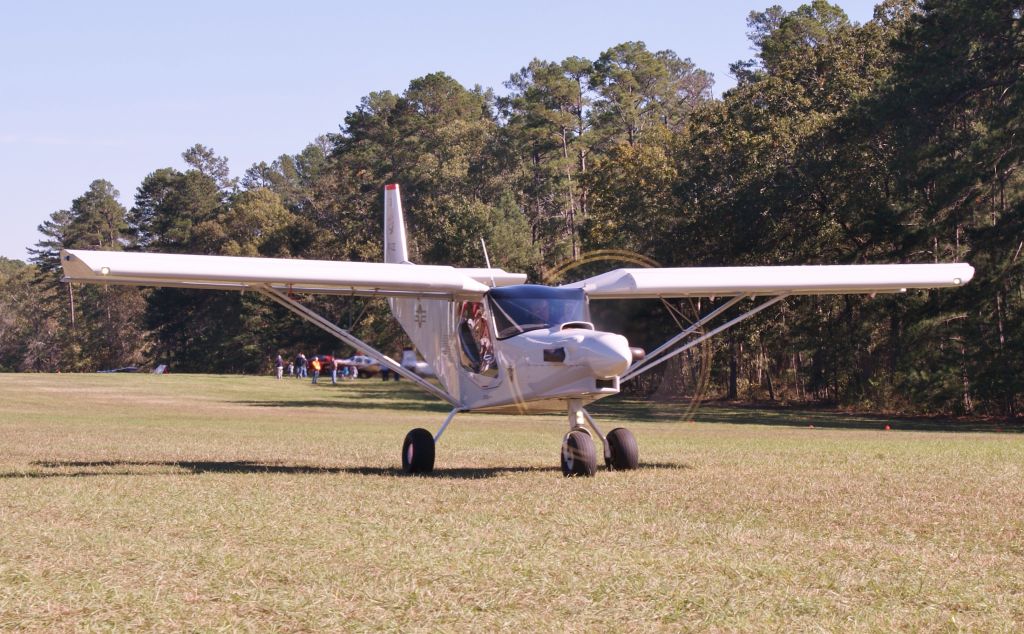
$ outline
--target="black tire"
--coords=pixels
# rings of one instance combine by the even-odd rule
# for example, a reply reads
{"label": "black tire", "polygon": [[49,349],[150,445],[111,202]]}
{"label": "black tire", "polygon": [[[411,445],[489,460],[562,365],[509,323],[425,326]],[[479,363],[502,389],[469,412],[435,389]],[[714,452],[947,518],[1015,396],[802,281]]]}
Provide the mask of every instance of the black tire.
{"label": "black tire", "polygon": [[634,435],[626,428],[614,428],[607,436],[610,451],[610,455],[606,461],[607,467],[611,470],[633,470],[638,468],[638,447]]}
{"label": "black tire", "polygon": [[426,430],[419,427],[410,431],[405,438],[402,451],[402,468],[405,473],[429,473],[433,470],[435,457],[435,444],[432,434]]}
{"label": "black tire", "polygon": [[574,476],[594,476],[597,463],[594,442],[587,432],[580,430],[575,430],[568,433],[563,440],[561,463],[563,475],[567,477]]}

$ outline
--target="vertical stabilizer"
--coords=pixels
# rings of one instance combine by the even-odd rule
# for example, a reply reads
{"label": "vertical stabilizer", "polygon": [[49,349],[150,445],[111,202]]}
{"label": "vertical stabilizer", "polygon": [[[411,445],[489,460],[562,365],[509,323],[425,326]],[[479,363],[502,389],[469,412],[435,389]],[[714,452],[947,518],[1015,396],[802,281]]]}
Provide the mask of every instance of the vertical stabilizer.
{"label": "vertical stabilizer", "polygon": [[408,252],[406,232],[398,184],[386,184],[384,195],[384,217],[385,223],[384,246],[384,261],[388,263],[408,263]]}

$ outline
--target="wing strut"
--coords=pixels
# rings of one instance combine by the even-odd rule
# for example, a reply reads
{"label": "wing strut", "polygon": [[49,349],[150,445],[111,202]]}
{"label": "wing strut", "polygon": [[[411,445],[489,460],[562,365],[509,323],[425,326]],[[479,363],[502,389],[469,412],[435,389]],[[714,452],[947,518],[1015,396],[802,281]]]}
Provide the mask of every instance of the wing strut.
{"label": "wing strut", "polygon": [[[650,353],[642,360],[637,362],[630,370],[631,371],[638,366],[651,364],[658,356],[671,347],[691,334],[700,327],[740,301],[751,296],[749,295],[742,295],[733,298],[697,321]],[[632,372],[627,372],[627,377],[628,375]]]}
{"label": "wing strut", "polygon": [[365,354],[390,370],[414,382],[426,391],[458,408],[460,404],[449,394],[413,372],[405,368],[389,357],[353,335],[348,331],[339,327],[327,319],[279,290],[268,285],[262,285],[255,288],[260,292],[299,316],[329,333],[358,350],[366,351]]}
{"label": "wing strut", "polygon": [[782,294],[767,300],[739,316],[669,352],[665,353],[669,348],[692,334],[701,326],[742,300],[752,297],[751,295],[741,295],[733,298],[700,319],[658,348],[643,360],[636,363],[620,378],[620,384],[632,379],[640,374],[649,370],[699,344],[715,335],[752,316],[787,297],[789,294]]}

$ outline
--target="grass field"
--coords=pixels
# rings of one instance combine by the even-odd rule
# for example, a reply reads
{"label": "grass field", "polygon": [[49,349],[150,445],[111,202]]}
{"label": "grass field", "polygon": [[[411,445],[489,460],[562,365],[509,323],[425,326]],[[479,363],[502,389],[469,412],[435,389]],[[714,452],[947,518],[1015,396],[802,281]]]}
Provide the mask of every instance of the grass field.
{"label": "grass field", "polygon": [[398,473],[400,442],[412,426],[436,430],[447,411],[407,385],[365,380],[334,387],[256,377],[116,375],[0,375],[0,628],[14,631],[93,630],[179,630],[664,631],[1020,631],[1024,626],[1024,434],[941,430],[945,425],[907,423],[833,414],[703,408],[690,423],[671,405],[611,402],[591,408],[604,430],[627,423],[639,439],[642,468],[634,472],[601,472],[593,479],[563,479],[557,464],[564,417],[457,416],[439,445],[436,473],[410,478]]}

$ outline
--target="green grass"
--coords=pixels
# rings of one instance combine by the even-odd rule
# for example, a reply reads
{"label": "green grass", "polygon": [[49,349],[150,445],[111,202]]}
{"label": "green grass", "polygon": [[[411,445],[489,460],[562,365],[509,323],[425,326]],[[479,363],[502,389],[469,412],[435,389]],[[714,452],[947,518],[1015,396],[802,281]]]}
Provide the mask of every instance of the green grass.
{"label": "green grass", "polygon": [[447,410],[407,385],[364,380],[335,387],[251,377],[116,375],[0,375],[0,628],[7,630],[307,631],[354,630],[491,631],[497,630],[1018,631],[1024,626],[1024,442],[1022,434],[942,431],[977,428],[824,413],[704,408],[688,423],[683,406],[608,401],[592,408],[603,430],[628,423],[640,442],[642,470],[565,480],[557,467],[564,416],[526,417],[459,415],[440,442],[435,475],[409,478],[398,474],[400,441],[412,426],[437,430]]}

